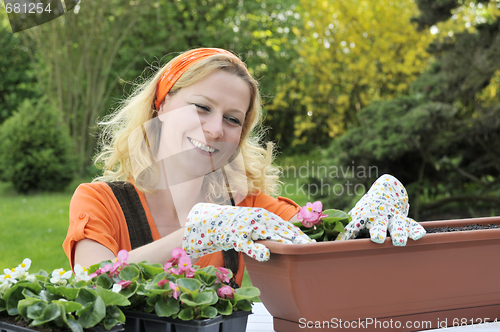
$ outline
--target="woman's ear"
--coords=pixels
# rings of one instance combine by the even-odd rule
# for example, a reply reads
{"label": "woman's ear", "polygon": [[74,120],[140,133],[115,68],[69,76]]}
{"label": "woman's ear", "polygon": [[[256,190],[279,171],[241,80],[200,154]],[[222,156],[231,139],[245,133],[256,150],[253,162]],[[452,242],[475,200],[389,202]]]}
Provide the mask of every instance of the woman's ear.
{"label": "woman's ear", "polygon": [[158,115],[162,115],[161,114],[165,113],[164,109],[166,102],[170,97],[168,94],[167,95],[161,103],[159,107],[158,114]]}

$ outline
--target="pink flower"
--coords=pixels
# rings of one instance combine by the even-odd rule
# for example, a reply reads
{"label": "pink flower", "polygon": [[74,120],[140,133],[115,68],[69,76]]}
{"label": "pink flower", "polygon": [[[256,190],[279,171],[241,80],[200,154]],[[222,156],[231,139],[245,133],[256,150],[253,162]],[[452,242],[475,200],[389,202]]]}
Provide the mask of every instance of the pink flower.
{"label": "pink flower", "polygon": [[223,286],[217,290],[217,295],[221,298],[225,299],[226,298],[230,298],[230,299],[234,297],[234,289],[229,286],[225,285],[227,286]]}
{"label": "pink flower", "polygon": [[171,282],[167,279],[163,279],[159,281],[158,284],[159,287],[163,287],[163,285],[169,282]]}
{"label": "pink flower", "polygon": [[218,279],[218,282],[222,282],[229,283],[229,276],[228,278],[229,271],[226,269],[222,267],[217,267],[215,273]]}
{"label": "pink flower", "polygon": [[174,248],[172,252],[172,257],[178,259],[180,259],[182,257],[186,257],[187,255],[185,251],[182,248],[178,247],[176,248]]}
{"label": "pink flower", "polygon": [[120,250],[118,253],[117,257],[114,264],[113,263],[112,269],[109,271],[111,276],[112,275],[118,276],[121,270],[124,266],[129,265],[125,262],[129,259],[129,254],[127,250]]}
{"label": "pink flower", "polygon": [[177,247],[178,248],[174,248],[172,252],[172,258],[168,260],[167,261],[163,268],[165,272],[172,272],[168,270],[171,268],[171,267],[179,264],[179,260],[184,257],[188,257],[185,251],[181,248]]}
{"label": "pink flower", "polygon": [[173,291],[174,289],[173,296],[176,300],[177,298],[178,300],[178,298],[180,294],[180,290],[178,285],[170,281],[169,284],[169,286]]}
{"label": "pink flower", "polygon": [[93,277],[98,276],[104,273],[111,271],[113,267],[113,265],[109,264],[107,264],[103,267],[105,268],[99,268],[96,272],[89,275],[90,278],[95,278]]}
{"label": "pink flower", "polygon": [[317,201],[313,203],[308,202],[305,206],[301,207],[300,211],[297,216],[298,220],[302,220],[302,225],[309,228],[321,222],[321,218],[327,217],[329,215],[322,215],[322,203],[319,201]]}
{"label": "pink flower", "polygon": [[131,283],[131,281],[129,280],[122,280],[117,283],[117,284],[121,286],[122,288],[123,289],[124,289],[130,285]]}
{"label": "pink flower", "polygon": [[178,267],[177,269],[173,268],[170,269],[170,272],[174,274],[179,275],[186,273],[186,277],[189,277],[188,274],[192,277],[194,276],[194,272],[196,271],[192,266],[191,259],[187,256],[183,256],[179,258],[178,263]]}

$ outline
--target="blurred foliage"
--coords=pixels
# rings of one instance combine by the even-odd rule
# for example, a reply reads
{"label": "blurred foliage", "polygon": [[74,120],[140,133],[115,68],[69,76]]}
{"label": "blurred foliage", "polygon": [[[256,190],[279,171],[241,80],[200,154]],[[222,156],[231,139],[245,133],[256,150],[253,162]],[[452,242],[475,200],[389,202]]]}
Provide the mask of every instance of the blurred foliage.
{"label": "blurred foliage", "polygon": [[0,48],[1,52],[0,61],[0,124],[9,117],[23,99],[28,98],[35,98],[40,96],[35,91],[35,79],[33,71],[33,66],[28,54],[21,41],[18,34],[13,34],[6,18],[0,16]]}
{"label": "blurred foliage", "polygon": [[17,192],[24,193],[31,191],[61,191],[69,184],[73,177],[75,165],[71,147],[71,142],[66,128],[60,118],[60,113],[43,98],[35,104],[26,100],[19,105],[19,109],[0,126],[0,165],[2,180],[11,182]]}
{"label": "blurred foliage", "polygon": [[[463,195],[485,197],[496,191],[498,179],[498,112],[500,84],[499,0],[332,1],[320,0],[146,0],[140,1],[110,0],[104,5],[99,1],[83,0],[72,12],[39,27],[13,35],[8,33],[6,15],[2,17],[0,32],[0,122],[19,106],[23,99],[46,95],[56,106],[69,132],[80,175],[91,171],[89,165],[96,148],[97,119],[112,111],[134,87],[179,53],[194,47],[220,47],[234,51],[247,63],[249,70],[260,82],[266,116],[265,125],[270,127],[267,138],[278,142],[286,155],[308,152],[326,146],[325,164],[333,166],[376,166],[382,172],[391,172],[408,185],[416,212],[438,200]],[[335,207],[344,208],[352,205],[359,195],[335,197]],[[374,178],[359,179],[366,187]],[[348,181],[348,177],[332,181]]]}
{"label": "blurred foliage", "polygon": [[31,55],[32,61],[37,63],[37,76],[44,93],[56,102],[70,131],[75,151],[80,160],[80,172],[90,163],[95,148],[97,131],[96,120],[116,107],[116,103],[129,93],[136,84],[154,74],[156,70],[179,53],[194,47],[219,47],[232,50],[246,61],[251,73],[259,78],[266,77],[261,87],[264,97],[280,82],[274,78],[295,55],[290,48],[286,36],[278,36],[276,31],[283,31],[282,27],[296,22],[286,21],[293,7],[293,1],[195,0],[191,1],[147,0],[139,2],[124,0],[109,0],[104,7],[100,2],[84,0],[71,12],[56,20],[22,33]]}
{"label": "blurred foliage", "polygon": [[303,20],[304,26],[293,26],[293,31],[300,41],[296,46],[300,56],[294,62],[292,71],[280,74],[288,76],[287,83],[278,87],[276,97],[268,108],[272,117],[270,121],[278,122],[285,118],[289,128],[282,127],[276,133],[277,137],[284,145],[304,150],[319,145],[323,145],[344,132],[347,128],[358,125],[357,113],[373,100],[391,98],[408,91],[408,85],[428,66],[430,55],[424,50],[433,38],[428,32],[420,33],[408,22],[417,12],[417,6],[410,1],[372,1],[364,0],[336,2],[317,0],[303,0],[297,10]]}
{"label": "blurred foliage", "polygon": [[[489,215],[500,202],[500,145],[500,99],[497,93],[500,81],[500,60],[499,55],[500,27],[498,17],[493,23],[477,23],[472,30],[463,30],[446,37],[439,37],[427,49],[436,59],[432,66],[412,84],[409,94],[389,100],[374,102],[359,112],[359,127],[352,128],[344,135],[334,141],[324,154],[324,162],[331,166],[344,167],[355,164],[359,168],[376,167],[377,173],[370,176],[360,176],[356,174],[332,181],[345,185],[347,181],[361,184],[367,189],[377,176],[387,173],[393,174],[407,185],[412,204],[412,217],[423,220],[437,218],[460,218],[466,216]],[[346,209],[353,206],[356,197],[348,196],[339,197],[331,196],[324,199]]]}

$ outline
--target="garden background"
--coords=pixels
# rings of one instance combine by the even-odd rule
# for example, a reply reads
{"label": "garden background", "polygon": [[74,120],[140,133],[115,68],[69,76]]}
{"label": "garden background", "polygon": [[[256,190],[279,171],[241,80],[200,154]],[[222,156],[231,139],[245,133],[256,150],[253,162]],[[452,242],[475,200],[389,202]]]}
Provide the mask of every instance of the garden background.
{"label": "garden background", "polygon": [[71,12],[39,27],[12,35],[4,5],[0,10],[0,269],[17,266],[26,256],[33,260],[32,271],[70,268],[61,246],[66,234],[70,198],[79,183],[91,181],[100,170],[90,162],[96,150],[97,120],[112,111],[140,79],[148,76],[178,53],[194,47],[218,47],[231,50],[240,56],[260,83],[266,117],[267,138],[279,144],[277,163],[283,170],[283,195],[303,204],[321,199],[325,207],[349,210],[380,174],[389,173],[399,178],[407,187],[410,197],[410,216],[420,221],[426,220],[500,215],[500,0],[352,0],[348,1],[292,0],[105,0],[84,0]]}

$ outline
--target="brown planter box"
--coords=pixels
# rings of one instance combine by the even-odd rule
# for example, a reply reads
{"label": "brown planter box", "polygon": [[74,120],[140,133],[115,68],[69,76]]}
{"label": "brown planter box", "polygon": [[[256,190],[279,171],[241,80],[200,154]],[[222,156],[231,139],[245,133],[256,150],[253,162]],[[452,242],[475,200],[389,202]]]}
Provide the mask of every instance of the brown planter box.
{"label": "brown planter box", "polygon": [[[265,245],[272,251],[270,260],[262,263],[245,256],[245,263],[253,285],[261,290],[261,300],[274,318],[274,329],[279,332],[302,331],[319,321],[322,328],[315,327],[313,331],[330,330],[335,328],[394,331],[413,331],[450,326],[478,324],[497,319],[500,327],[500,228],[494,229],[428,234],[418,241],[408,240],[406,247],[394,247],[389,238],[382,244],[373,243],[370,239],[362,239],[294,245],[265,241]],[[425,228],[449,226],[458,227],[470,224],[500,224],[500,217],[421,222]]]}

